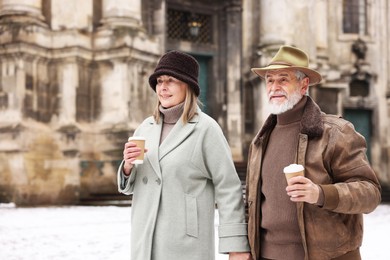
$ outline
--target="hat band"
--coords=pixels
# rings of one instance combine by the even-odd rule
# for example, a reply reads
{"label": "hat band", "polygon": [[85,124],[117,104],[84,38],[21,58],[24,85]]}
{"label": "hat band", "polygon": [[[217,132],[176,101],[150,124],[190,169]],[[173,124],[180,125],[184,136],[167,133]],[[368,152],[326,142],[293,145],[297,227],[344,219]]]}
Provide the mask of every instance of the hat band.
{"label": "hat band", "polygon": [[289,66],[293,66],[293,64],[285,62],[279,61],[275,61],[277,62],[273,62],[268,65],[268,66],[275,65],[282,65]]}

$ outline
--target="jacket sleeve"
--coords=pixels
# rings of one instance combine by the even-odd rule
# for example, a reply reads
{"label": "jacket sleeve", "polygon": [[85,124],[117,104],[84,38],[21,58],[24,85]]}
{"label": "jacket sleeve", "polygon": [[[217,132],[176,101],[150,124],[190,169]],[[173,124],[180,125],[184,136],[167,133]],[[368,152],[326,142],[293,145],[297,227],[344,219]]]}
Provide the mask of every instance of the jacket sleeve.
{"label": "jacket sleeve", "polygon": [[207,170],[212,179],[215,190],[215,194],[219,216],[219,225],[218,229],[219,239],[219,253],[238,252],[250,252],[247,237],[247,225],[245,219],[245,213],[242,190],[241,182],[235,169],[231,153],[230,148],[219,126],[208,128],[203,140],[203,147],[204,159]]}
{"label": "jacket sleeve", "polygon": [[332,139],[332,141],[329,145],[331,148],[332,154],[330,158],[331,164],[331,173],[334,184],[320,185],[324,192],[324,204],[323,208],[337,212],[347,214],[369,213],[373,211],[381,201],[381,188],[377,177],[370,165],[365,154],[366,148],[365,138],[355,131],[353,125],[348,122],[339,129],[335,127]]}

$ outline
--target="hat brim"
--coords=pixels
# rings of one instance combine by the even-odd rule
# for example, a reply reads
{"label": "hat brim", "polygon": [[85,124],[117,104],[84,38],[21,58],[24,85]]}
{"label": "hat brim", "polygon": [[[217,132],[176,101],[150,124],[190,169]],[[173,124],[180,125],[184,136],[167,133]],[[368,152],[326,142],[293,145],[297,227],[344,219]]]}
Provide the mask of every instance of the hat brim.
{"label": "hat brim", "polygon": [[171,76],[180,80],[190,85],[194,91],[197,97],[200,93],[200,88],[197,82],[196,82],[192,79],[189,77],[187,77],[178,73],[175,73],[171,70],[167,70],[161,69],[156,72],[153,73],[149,78],[149,84],[152,89],[156,92],[157,79],[159,76],[166,75]]}
{"label": "hat brim", "polygon": [[320,83],[322,81],[322,77],[321,74],[314,70],[304,67],[296,66],[276,65],[272,65],[262,68],[252,68],[251,71],[255,73],[260,77],[264,79],[267,71],[272,70],[289,69],[293,69],[301,71],[309,78],[309,86],[315,85]]}

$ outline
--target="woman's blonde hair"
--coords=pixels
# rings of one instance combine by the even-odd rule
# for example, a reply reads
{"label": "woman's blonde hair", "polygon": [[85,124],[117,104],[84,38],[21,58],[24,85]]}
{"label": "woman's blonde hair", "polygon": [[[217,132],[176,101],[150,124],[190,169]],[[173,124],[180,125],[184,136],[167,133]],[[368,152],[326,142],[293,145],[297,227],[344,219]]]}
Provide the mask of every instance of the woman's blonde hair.
{"label": "woman's blonde hair", "polygon": [[[189,122],[197,113],[197,108],[202,105],[202,104],[196,95],[193,89],[187,84],[186,85],[186,96],[184,102],[184,107],[183,112],[181,118],[183,123],[185,124]],[[161,113],[159,109],[159,108],[161,104],[157,95],[157,104],[154,110],[153,116],[156,122],[159,123],[161,117]]]}

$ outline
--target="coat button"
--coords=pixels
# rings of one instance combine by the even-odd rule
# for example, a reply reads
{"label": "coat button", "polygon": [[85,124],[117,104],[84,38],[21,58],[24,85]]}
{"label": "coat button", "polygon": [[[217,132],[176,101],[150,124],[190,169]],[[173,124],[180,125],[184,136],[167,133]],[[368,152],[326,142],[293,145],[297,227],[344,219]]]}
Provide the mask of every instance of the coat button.
{"label": "coat button", "polygon": [[161,183],[161,179],[159,178],[157,178],[156,181],[159,186]]}
{"label": "coat button", "polygon": [[142,180],[144,184],[147,184],[148,180],[148,178],[147,177],[143,177],[143,179]]}

